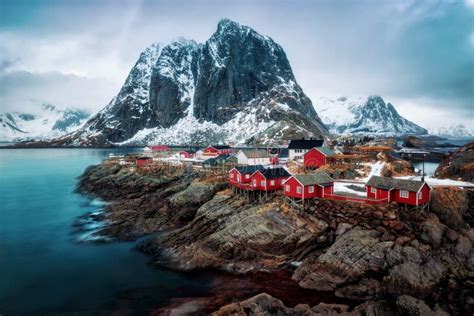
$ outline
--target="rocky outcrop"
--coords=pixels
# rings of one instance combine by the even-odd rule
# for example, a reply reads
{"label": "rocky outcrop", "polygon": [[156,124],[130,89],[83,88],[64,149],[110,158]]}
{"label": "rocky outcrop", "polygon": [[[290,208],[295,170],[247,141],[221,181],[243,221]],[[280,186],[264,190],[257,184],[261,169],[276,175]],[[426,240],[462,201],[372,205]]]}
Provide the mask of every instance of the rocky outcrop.
{"label": "rocky outcrop", "polygon": [[[376,206],[337,201],[315,199],[306,203],[304,212],[277,196],[265,201],[255,198],[241,197],[228,189],[222,190],[226,183],[207,179],[200,172],[168,166],[163,170],[158,167],[137,169],[108,162],[87,169],[80,180],[79,190],[112,201],[106,208],[104,217],[108,224],[99,234],[126,239],[159,232],[137,245],[139,249],[151,255],[157,263],[176,270],[217,269],[246,275],[265,271],[270,278],[284,271],[287,275],[284,289],[308,291],[316,297],[322,293],[332,293],[331,303],[341,299],[364,303],[353,308],[329,306],[312,301],[317,306],[304,305],[293,307],[298,301],[286,302],[287,291],[274,291],[279,285],[269,286],[251,294],[265,292],[282,299],[285,304],[271,297],[263,296],[227,306],[219,313],[293,313],[314,314],[323,313],[408,314],[425,313],[428,307],[433,313],[472,314],[473,307],[474,263],[474,230],[464,222],[465,196],[458,190],[435,189],[431,213],[426,210],[406,210],[394,204]],[[210,311],[229,303],[233,296],[226,293]],[[453,201],[453,206],[441,209],[442,201]],[[246,299],[250,294],[240,290],[238,300]],[[424,303],[406,296],[424,299]]]}
{"label": "rocky outcrop", "polygon": [[426,148],[426,146],[425,142],[421,139],[417,137],[413,136],[409,136],[404,139],[403,147],[412,148],[422,149]]}
{"label": "rocky outcrop", "polygon": [[441,178],[447,178],[467,181],[474,182],[474,142],[472,142],[463,146],[453,153],[439,165],[435,172],[435,176]]}
{"label": "rocky outcrop", "polygon": [[320,237],[327,227],[327,223],[311,216],[303,216],[290,212],[283,212],[278,202],[256,206],[247,204],[246,200],[226,194],[218,194],[198,210],[193,220],[183,227],[144,242],[139,248],[144,251],[155,255],[158,261],[167,266],[184,270],[212,267],[232,271],[242,271],[268,269],[275,269],[292,261],[297,261],[309,251],[325,243],[326,239]]}
{"label": "rocky outcrop", "polygon": [[468,211],[470,207],[470,197],[468,191],[466,190],[454,187],[436,187],[432,189],[430,206],[432,212],[436,214],[438,218],[451,228],[456,229],[465,228],[465,222],[464,217],[469,215]]}
{"label": "rocky outcrop", "polygon": [[202,45],[193,41],[181,39],[166,45],[153,44],[141,54],[117,96],[101,111],[89,120],[85,126],[76,132],[52,141],[53,146],[100,146],[120,144],[145,144],[153,142],[163,142],[177,144],[207,144],[217,142],[228,142],[254,144],[256,140],[265,143],[282,141],[300,137],[325,137],[329,132],[316,113],[310,100],[297,83],[286,55],[281,46],[268,37],[261,35],[249,27],[225,19],[219,22],[216,32]]}
{"label": "rocky outcrop", "polygon": [[335,243],[323,254],[313,260],[310,258],[305,260],[302,264],[296,271],[293,277],[302,287],[325,291],[334,291],[339,285],[349,283],[358,279],[369,272],[376,273],[380,271],[385,262],[385,254],[387,250],[392,247],[393,242],[381,242],[378,238],[381,234],[376,231],[364,230],[356,228],[349,231],[337,238]]}

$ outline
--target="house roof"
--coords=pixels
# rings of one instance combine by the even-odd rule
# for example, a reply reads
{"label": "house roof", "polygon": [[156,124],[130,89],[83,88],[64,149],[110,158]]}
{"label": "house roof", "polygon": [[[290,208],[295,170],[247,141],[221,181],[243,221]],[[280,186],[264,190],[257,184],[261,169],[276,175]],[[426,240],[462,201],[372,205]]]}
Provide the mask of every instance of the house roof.
{"label": "house roof", "polygon": [[336,153],[330,149],[331,148],[325,147],[316,147],[316,149],[322,153],[327,156],[333,155]]}
{"label": "house roof", "polygon": [[322,185],[322,186],[333,183],[334,181],[327,173],[323,171],[319,171],[319,172],[308,174],[300,174],[294,175],[295,179],[300,182],[303,186],[314,185]]}
{"label": "house roof", "polygon": [[366,184],[368,186],[384,189],[393,189],[404,190],[413,192],[417,192],[426,182],[412,180],[383,177],[377,176],[372,176]]}
{"label": "house roof", "polygon": [[183,150],[180,152],[184,152],[188,153],[193,154],[197,152],[196,150]]}
{"label": "house roof", "polygon": [[153,158],[149,156],[141,156],[136,158],[138,159],[136,160],[148,160]]}
{"label": "house roof", "polygon": [[260,172],[266,179],[281,178],[286,177],[290,177],[291,175],[285,169],[281,167],[276,167],[278,168],[267,168]]}
{"label": "house roof", "polygon": [[241,150],[241,152],[248,158],[252,158],[250,159],[257,158],[269,158],[269,154],[267,150],[263,149],[248,149],[246,150]]}
{"label": "house roof", "polygon": [[227,145],[213,145],[206,147],[209,148],[211,147],[219,150],[226,149],[230,149],[231,147]]}
{"label": "house roof", "polygon": [[295,140],[291,140],[288,146],[288,149],[310,149],[314,147],[322,147],[324,143],[324,140],[310,139],[309,140],[303,139],[299,139]]}
{"label": "house roof", "polygon": [[257,171],[264,171],[265,169],[266,168],[261,165],[247,165],[249,166],[244,166],[234,168],[240,173],[243,174],[252,174]]}

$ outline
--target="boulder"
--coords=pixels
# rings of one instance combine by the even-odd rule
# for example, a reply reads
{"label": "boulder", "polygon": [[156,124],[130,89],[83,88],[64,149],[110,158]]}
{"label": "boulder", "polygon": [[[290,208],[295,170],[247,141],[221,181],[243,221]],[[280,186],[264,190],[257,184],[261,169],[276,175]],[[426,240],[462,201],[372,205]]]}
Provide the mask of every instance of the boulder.
{"label": "boulder", "polygon": [[402,295],[397,298],[396,303],[398,309],[401,315],[414,316],[429,316],[433,315],[433,311],[427,306],[425,302],[408,295]]}
{"label": "boulder", "polygon": [[467,211],[469,207],[469,199],[467,191],[461,188],[449,187],[435,187],[432,191],[430,208],[431,212],[435,213],[442,222],[453,229],[458,230],[465,227],[466,225],[464,221],[463,216]]}
{"label": "boulder", "polygon": [[443,234],[446,228],[445,225],[441,224],[438,218],[435,214],[428,214],[428,218],[422,223],[420,239],[430,244],[433,248],[437,248],[441,245]]}
{"label": "boulder", "polygon": [[388,293],[401,295],[406,294],[423,298],[432,294],[434,288],[445,274],[446,270],[443,266],[434,260],[430,260],[425,264],[420,264],[413,262],[406,262],[399,265],[395,266],[389,271],[389,275],[384,278],[384,284],[386,285]]}
{"label": "boulder", "polygon": [[380,233],[373,230],[366,230],[356,227],[343,234],[338,237],[333,245],[324,253],[320,256],[316,258],[311,257],[303,261],[301,265],[295,272],[293,277],[302,287],[326,291],[331,291],[344,284],[357,280],[369,272],[378,272],[383,266],[385,262],[385,252],[392,247],[393,242],[381,242],[379,239]]}

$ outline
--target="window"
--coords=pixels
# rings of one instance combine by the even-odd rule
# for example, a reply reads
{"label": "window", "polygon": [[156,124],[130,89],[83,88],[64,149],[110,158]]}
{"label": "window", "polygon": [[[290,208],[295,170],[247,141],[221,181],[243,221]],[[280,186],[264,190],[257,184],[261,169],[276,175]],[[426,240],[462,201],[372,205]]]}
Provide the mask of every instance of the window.
{"label": "window", "polygon": [[285,185],[285,189],[288,193],[290,190],[290,185]]}
{"label": "window", "polygon": [[418,199],[422,199],[422,192],[421,190],[418,194]]}
{"label": "window", "polygon": [[300,194],[302,193],[302,189],[299,185],[297,188],[297,193]]}
{"label": "window", "polygon": [[401,190],[400,193],[400,197],[403,198],[408,198],[409,194],[408,191],[404,190]]}
{"label": "window", "polygon": [[309,186],[308,191],[310,193],[314,193],[314,186]]}
{"label": "window", "polygon": [[376,193],[376,188],[372,187],[371,189],[371,193]]}
{"label": "window", "polygon": [[230,175],[230,178],[234,178],[234,174],[232,172]]}
{"label": "window", "polygon": [[263,179],[261,182],[261,186],[265,186],[265,181]]}
{"label": "window", "polygon": [[253,181],[253,186],[257,186],[257,181],[255,178]]}
{"label": "window", "polygon": [[249,179],[250,175],[248,174],[246,174],[245,177],[247,179]]}
{"label": "window", "polygon": [[275,184],[275,180],[271,180],[270,183],[271,186],[274,186]]}

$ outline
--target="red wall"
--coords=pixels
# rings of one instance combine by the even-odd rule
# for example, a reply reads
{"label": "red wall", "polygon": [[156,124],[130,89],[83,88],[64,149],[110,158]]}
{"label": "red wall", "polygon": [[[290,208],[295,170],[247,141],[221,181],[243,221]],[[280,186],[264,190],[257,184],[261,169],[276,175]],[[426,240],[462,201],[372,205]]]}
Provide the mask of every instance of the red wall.
{"label": "red wall", "polygon": [[[378,188],[376,188],[376,193],[372,193],[371,191],[372,187],[368,186],[366,188],[367,193],[367,197],[371,199],[378,199],[376,200],[382,199],[386,199],[388,198],[391,191]],[[392,200],[391,198],[390,200]]]}
{"label": "red wall", "polygon": [[[241,183],[250,183],[251,181],[251,175],[249,174],[242,174],[235,169],[233,169],[228,173],[230,174],[229,177],[230,180],[235,181]],[[240,175],[240,180],[239,178]]]}
{"label": "red wall", "polygon": [[144,166],[152,161],[151,159],[137,159],[136,161],[136,165],[137,167],[141,167]]}
{"label": "red wall", "polygon": [[[279,178],[267,179],[259,172],[255,172],[251,177],[251,183],[253,187],[259,190],[265,190],[267,191],[280,189],[282,185],[282,182],[287,178]],[[261,185],[263,180],[266,185]],[[272,180],[274,184],[272,186]]]}
{"label": "red wall", "polygon": [[326,156],[323,154],[318,150],[314,148],[310,150],[304,155],[304,166],[307,167],[318,167],[322,166],[326,164]]}
{"label": "red wall", "polygon": [[[285,182],[283,186],[284,194],[291,197],[296,198],[303,198],[303,191],[305,200],[308,198],[323,197],[323,192],[328,195],[333,194],[333,185],[325,187],[322,187],[318,185],[314,185],[314,190],[311,194],[309,191],[310,186],[306,186],[301,191],[301,194],[297,192],[297,188],[299,187],[303,188],[303,187],[295,178],[291,178],[286,182]],[[287,186],[288,184],[291,190],[287,191]]]}

